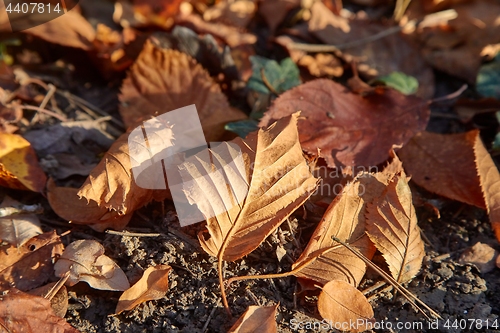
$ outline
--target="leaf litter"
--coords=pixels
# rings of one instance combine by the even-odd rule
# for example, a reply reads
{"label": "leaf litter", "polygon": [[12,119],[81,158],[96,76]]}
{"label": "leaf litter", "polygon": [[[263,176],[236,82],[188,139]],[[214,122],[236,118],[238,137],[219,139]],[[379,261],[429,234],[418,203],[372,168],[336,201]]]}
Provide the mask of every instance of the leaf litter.
{"label": "leaf litter", "polygon": [[[3,230],[4,249],[3,290],[14,293],[12,285],[26,292],[51,281],[48,299],[65,283],[69,300],[67,319],[83,331],[171,330],[176,331],[309,331],[317,313],[334,324],[363,319],[365,325],[347,330],[360,331],[379,319],[417,321],[434,318],[496,320],[495,284],[484,282],[495,275],[495,248],[457,259],[462,250],[478,242],[493,244],[498,236],[498,170],[488,149],[497,129],[490,125],[478,125],[483,131],[473,130],[487,111],[447,121],[455,130],[440,129],[438,134],[423,131],[437,124],[436,103],[456,104],[452,96],[432,101],[435,74],[442,81],[442,75],[423,62],[424,57],[436,68],[448,70],[432,58],[445,44],[444,54],[470,45],[460,35],[472,14],[476,27],[489,20],[482,5],[450,2],[451,12],[436,12],[444,8],[426,2],[423,15],[410,6],[404,18],[398,2],[393,21],[381,12],[362,6],[366,11],[327,2],[290,1],[260,2],[241,0],[233,2],[178,1],[153,5],[149,1],[119,2],[104,24],[120,23],[108,29],[88,13],[77,8],[68,15],[27,31],[12,50],[0,45],[5,73],[1,81],[2,105],[16,114],[0,114],[5,140],[18,144],[24,151],[1,157],[3,185],[34,192],[5,191],[21,202],[33,203],[46,193],[50,209],[42,215],[42,230],[29,226],[30,233],[20,239],[12,218]],[[203,152],[210,159],[188,156],[180,166],[188,201],[199,209],[207,222],[179,228],[168,190],[143,189],[133,178],[130,157],[137,152],[128,137],[144,121],[190,104],[196,105],[206,141],[226,141]],[[18,52],[31,42],[46,46],[55,43],[72,54],[56,64],[68,77],[49,71],[35,51]],[[474,83],[478,56],[488,48],[483,42],[496,43],[490,28],[475,32],[481,44],[468,49],[474,65],[456,74]],[[119,103],[106,111],[80,97],[83,88],[96,91],[103,86],[92,76],[95,71],[111,89],[98,92]],[[43,315],[41,327],[58,325],[74,331],[50,315]],[[82,55],[92,59],[84,75],[76,59]],[[419,207],[433,207],[443,218],[428,218]],[[231,122],[245,139],[235,138],[225,131]],[[119,127],[118,110],[128,130],[122,134],[105,122]],[[261,64],[250,76],[248,55]],[[164,137],[151,145],[175,145],[180,143]],[[58,129],[63,135],[57,138],[36,131]],[[228,313],[241,315],[239,320],[230,317],[219,304],[220,298]],[[381,277],[391,285],[379,292]],[[397,44],[404,53],[385,52]],[[470,205],[455,211],[456,200]],[[425,46],[420,50],[410,43],[411,38]],[[47,182],[42,169],[55,178]],[[495,57],[493,45],[486,61]],[[228,165],[225,158],[241,158]],[[386,88],[378,85],[374,78],[386,83]],[[78,78],[72,86],[64,80]],[[225,173],[211,172],[219,166]]]}

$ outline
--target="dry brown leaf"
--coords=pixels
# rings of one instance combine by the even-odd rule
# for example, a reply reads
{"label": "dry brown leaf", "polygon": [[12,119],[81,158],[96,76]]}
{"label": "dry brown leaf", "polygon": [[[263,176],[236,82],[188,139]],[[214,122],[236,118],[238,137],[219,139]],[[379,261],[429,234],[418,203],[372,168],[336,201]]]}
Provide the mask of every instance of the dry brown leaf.
{"label": "dry brown leaf", "polygon": [[218,22],[224,23],[241,28],[245,28],[253,17],[257,8],[254,0],[238,0],[240,1],[228,2],[220,2],[213,6],[208,8],[203,14],[203,18],[205,21]]}
{"label": "dry brown leaf", "polygon": [[89,22],[82,16],[74,10],[72,10],[54,19],[29,29],[24,30],[23,32],[36,36],[49,42],[65,46],[83,49],[84,50],[90,50],[94,47],[92,43],[95,37],[95,31]]}
{"label": "dry brown leaf", "polygon": [[324,285],[318,299],[318,309],[322,317],[331,323],[332,327],[338,328],[343,331],[356,332],[361,332],[366,330],[375,322],[373,309],[363,293],[344,281],[333,280]]}
{"label": "dry brown leaf", "polygon": [[431,68],[424,60],[416,46],[407,41],[401,33],[394,33],[378,39],[362,41],[371,37],[395,27],[360,19],[348,19],[334,14],[320,2],[315,2],[311,9],[312,16],[308,23],[309,31],[326,44],[342,46],[340,50],[340,56],[349,63],[355,61],[360,74],[370,79],[379,76],[387,75],[396,71],[415,77],[419,82],[419,89],[416,95],[425,99],[432,98],[434,91],[434,76]]}
{"label": "dry brown leaf", "polygon": [[282,22],[285,18],[287,14],[291,9],[296,8],[300,6],[301,2],[300,0],[268,0],[264,1],[260,1],[258,10],[266,22],[270,30],[270,35],[274,35],[276,29]]}
{"label": "dry brown leaf", "polygon": [[483,193],[486,207],[491,225],[497,240],[500,241],[500,173],[495,163],[485,147],[479,135],[479,131],[475,131],[476,137],[473,148],[480,185]]}
{"label": "dry brown leaf", "polygon": [[[43,232],[40,226],[40,222],[38,218],[35,214],[17,214],[9,216],[0,217],[0,239],[18,247],[23,245],[27,241],[32,238],[43,233]],[[18,201],[6,196],[2,202],[0,208],[13,207],[20,205]]]}
{"label": "dry brown leaf", "polygon": [[133,214],[120,215],[117,211],[110,210],[102,205],[101,207],[94,201],[89,201],[78,196],[78,189],[66,187],[57,187],[53,179],[49,179],[47,186],[47,196],[50,206],[57,215],[64,219],[76,224],[83,224],[88,226],[97,231],[102,232],[109,228],[117,230],[123,229],[127,225]]}
{"label": "dry brown leaf", "polygon": [[206,140],[210,142],[219,140],[224,132],[224,125],[229,122],[238,120],[246,119],[246,114],[230,107],[226,97],[221,91],[220,87],[213,80],[202,66],[198,64],[189,56],[178,51],[161,48],[148,41],[123,83],[120,98],[120,113],[124,122],[128,126],[136,125],[139,119],[161,114],[192,104],[196,105]]}
{"label": "dry brown leaf", "polygon": [[331,238],[333,236],[348,243],[370,259],[374,255],[375,249],[365,233],[365,221],[364,212],[366,208],[366,203],[372,200],[383,192],[385,185],[370,174],[366,174],[344,186],[343,191],[331,203],[314,232],[307,246],[300,257],[292,266],[294,270],[298,269],[303,266],[294,276],[315,281],[322,285],[332,280],[342,280],[354,286],[358,285],[365,273],[366,269],[364,262]]}
{"label": "dry brown leaf", "polygon": [[28,189],[32,191],[39,192],[43,191],[46,181],[46,176],[39,164],[35,152],[28,141],[19,135],[6,133],[0,133],[0,186],[24,190]]}
{"label": "dry brown leaf", "polygon": [[49,333],[80,333],[74,328],[63,319],[55,315],[50,305],[50,301],[44,298],[27,294],[13,288],[4,292],[0,299],[0,325],[2,332],[17,333],[36,333],[40,332]]}
{"label": "dry brown leaf", "polygon": [[104,254],[104,247],[96,241],[92,240],[79,240],[69,244],[54,266],[55,275],[59,277],[63,276],[69,271],[70,275],[66,283],[69,287],[81,281],[87,282],[92,287],[96,289],[122,291],[130,287],[128,280],[125,274],[117,264],[110,258]]}
{"label": "dry brown leaf", "polygon": [[[50,300],[50,303],[55,315],[59,317],[64,318],[66,314],[68,307],[68,293],[66,288],[64,284]],[[48,284],[32,290],[28,291],[28,294],[43,297],[45,298],[51,291],[53,287],[57,284],[57,282],[53,282]]]}
{"label": "dry brown leaf", "polygon": [[373,202],[368,204],[365,216],[367,221],[366,226],[367,234],[384,257],[388,265],[392,275],[397,282],[402,283],[409,281],[419,272],[425,252],[424,245],[420,235],[420,229],[417,224],[418,220],[416,214],[412,201],[412,194],[404,174],[399,174],[393,178],[382,195],[374,200]]}
{"label": "dry brown leaf", "polygon": [[168,289],[168,274],[172,268],[167,265],[159,265],[157,266],[149,267],[144,273],[140,280],[128,289],[124,291],[119,300],[115,312],[117,314],[122,312],[131,310],[140,304],[147,301],[160,299],[164,296]]}
{"label": "dry brown leaf", "polygon": [[[216,174],[208,172],[207,181],[198,187],[194,186],[185,188],[186,195],[191,202],[196,203],[203,215],[207,217],[207,227],[210,237],[206,237],[206,231],[198,235],[200,242],[205,251],[221,260],[233,261],[239,259],[252,251],[310,196],[317,186],[317,180],[311,175],[298,141],[297,125],[298,113],[282,119],[265,129],[250,133],[246,139],[237,138],[231,142],[240,147],[243,154],[243,169],[227,170],[227,183],[214,178]],[[200,180],[199,174],[205,175],[205,168],[210,171],[211,166],[194,159],[188,159],[180,168],[184,184],[190,184],[189,180]],[[229,202],[237,203],[226,211]],[[211,212],[225,212],[215,217]],[[240,196],[248,191],[246,198]],[[214,158],[219,159],[217,155],[213,153]],[[236,167],[241,166],[235,163]]]}
{"label": "dry brown leaf", "polygon": [[429,191],[446,197],[455,200],[480,207],[486,208],[478,178],[474,152],[472,148],[478,137],[479,131],[471,131],[466,133],[452,134],[447,135],[427,132],[421,132],[414,136],[402,149],[397,152],[403,162],[406,172],[415,183]]}
{"label": "dry brown leaf", "polygon": [[269,333],[277,333],[277,326],[275,317],[278,305],[274,305],[272,306],[249,306],[245,312],[238,320],[230,329],[227,333],[258,333],[262,332]]}
{"label": "dry brown leaf", "polygon": [[141,22],[146,25],[156,25],[166,29],[170,28],[174,23],[175,16],[179,13],[179,9],[183,0],[133,0],[133,6],[134,16]]}
{"label": "dry brown leaf", "polygon": [[187,15],[183,15],[177,19],[178,24],[189,26],[199,34],[210,34],[224,41],[229,47],[236,47],[245,44],[255,44],[258,38],[253,34],[247,32],[243,32],[239,29],[235,27],[229,26],[219,23],[215,23],[205,22],[200,16],[193,14],[189,14]]}
{"label": "dry brown leaf", "polygon": [[467,249],[462,253],[458,261],[459,263],[464,264],[471,264],[477,267],[479,271],[483,274],[487,273],[493,270],[496,266],[496,259],[500,253],[487,244],[478,242],[473,246]]}
{"label": "dry brown leaf", "polygon": [[63,252],[64,248],[58,235],[54,231],[43,234],[30,239],[23,245],[19,247],[8,245],[2,246],[0,252],[0,288],[5,289],[11,287],[15,287],[21,290],[27,290],[35,288],[46,282],[53,274],[53,260]]}
{"label": "dry brown leaf", "polygon": [[333,81],[324,79],[318,79],[301,85],[282,94],[265,114],[259,125],[264,126],[269,124],[276,120],[300,110],[302,115],[299,124],[299,137],[303,150],[316,157],[319,148],[321,157],[325,158],[329,167],[336,167],[343,170],[347,167],[366,168],[375,166],[388,159],[392,146],[405,144],[414,134],[424,129],[428,121],[430,113],[426,103],[414,96],[406,96],[392,89],[385,90],[382,94],[371,94],[367,96],[362,96],[349,92],[347,88]]}

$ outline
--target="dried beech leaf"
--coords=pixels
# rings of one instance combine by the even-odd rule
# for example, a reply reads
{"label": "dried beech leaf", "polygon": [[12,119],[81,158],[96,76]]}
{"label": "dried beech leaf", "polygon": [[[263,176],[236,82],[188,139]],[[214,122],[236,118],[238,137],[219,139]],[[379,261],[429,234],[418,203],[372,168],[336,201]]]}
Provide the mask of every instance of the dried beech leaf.
{"label": "dried beech leaf", "polygon": [[472,148],[478,136],[478,131],[471,131],[466,133],[452,134],[441,134],[426,132],[417,133],[402,149],[398,151],[398,155],[403,162],[405,170],[415,183],[429,191],[445,197],[479,207],[486,208],[478,179],[474,152]]}
{"label": "dried beech leaf", "polygon": [[[0,218],[0,239],[18,247],[22,245],[31,238],[43,233],[43,232],[40,226],[40,222],[38,218],[35,214],[17,214]],[[7,196],[2,202],[0,208],[11,207],[20,205],[20,203],[13,199]]]}
{"label": "dried beech leaf", "polygon": [[22,290],[29,290],[38,287],[47,281],[53,274],[53,260],[63,252],[64,248],[58,235],[53,231],[32,238],[23,245],[19,247],[7,245],[0,248],[0,288],[5,289],[12,287]]}
{"label": "dried beech leaf", "polygon": [[40,332],[53,333],[80,333],[74,328],[63,319],[55,315],[51,307],[50,301],[44,298],[27,294],[13,288],[3,294],[0,299],[0,327],[2,332],[17,333],[36,333]]}
{"label": "dried beech leaf", "polygon": [[474,144],[474,151],[476,164],[480,185],[483,193],[486,206],[492,228],[498,241],[500,241],[500,174],[495,163],[485,147],[480,137],[478,132],[476,132],[476,138]]}
{"label": "dried beech leaf", "polygon": [[366,218],[367,222],[366,227],[368,235],[377,248],[383,255],[395,280],[401,283],[411,280],[420,270],[425,253],[424,244],[420,235],[420,229],[417,224],[418,220],[416,214],[412,201],[412,195],[405,176],[400,174],[395,177],[389,184],[383,194],[367,206]]}
{"label": "dried beech leaf", "polygon": [[332,239],[332,235],[348,243],[370,259],[374,255],[375,249],[365,233],[365,221],[364,212],[366,208],[366,203],[372,200],[383,192],[385,185],[369,174],[365,174],[361,177],[346,185],[341,193],[334,200],[328,208],[319,224],[316,228],[307,246],[300,257],[293,265],[294,270],[303,266],[295,275],[300,278],[312,280],[324,285],[330,280],[342,280],[354,286],[358,285],[365,273],[366,269],[364,262],[344,247]]}
{"label": "dried beech leaf", "polygon": [[458,262],[462,264],[472,264],[477,267],[479,271],[483,274],[487,273],[495,269],[496,265],[496,259],[500,253],[488,244],[477,242],[474,246],[470,247],[463,252],[459,258]]}
{"label": "dried beech leaf", "polygon": [[[63,15],[39,25],[25,30],[22,32],[36,36],[49,42],[65,46],[77,48],[89,51],[93,49],[93,45],[92,43],[95,37],[95,32],[91,24],[82,16],[74,10],[71,10]],[[32,15],[33,18],[38,16]]]}
{"label": "dried beech leaf", "polygon": [[230,329],[227,333],[257,333],[261,332],[270,333],[277,333],[277,326],[275,317],[278,305],[274,305],[272,306],[249,306],[245,312]]}
{"label": "dried beech leaf", "polygon": [[[228,180],[216,179],[217,173],[207,171],[213,168],[205,162],[188,159],[180,166],[184,184],[194,184],[184,189],[190,202],[195,203],[207,220],[207,227],[210,237],[206,238],[206,231],[198,235],[202,247],[210,254],[222,260],[233,261],[245,256],[259,246],[262,241],[268,236],[294,211],[303,204],[316,188],[317,180],[311,175],[298,141],[297,125],[298,113],[284,118],[265,129],[249,134],[245,140],[238,138],[231,142],[239,146],[243,154],[244,168],[227,169]],[[227,209],[231,203],[236,203],[232,208]],[[247,193],[246,197],[241,198],[241,193]],[[220,158],[214,154],[214,160]],[[220,212],[215,216],[213,212]]]}
{"label": "dried beech leaf", "polygon": [[102,205],[101,207],[94,201],[89,201],[77,195],[79,189],[66,187],[57,187],[53,179],[49,179],[47,186],[47,195],[50,206],[56,214],[62,218],[77,224],[83,224],[88,226],[97,231],[102,232],[108,228],[112,228],[118,230],[122,229],[127,225],[133,214],[121,215],[116,211],[112,211]]}
{"label": "dried beech leaf", "polygon": [[15,189],[28,190],[39,192],[43,191],[46,181],[46,176],[38,163],[36,155],[29,142],[22,137],[16,134],[0,133],[0,186],[3,186]]}
{"label": "dried beech leaf", "polygon": [[282,94],[265,114],[259,125],[264,126],[297,111],[301,110],[301,119],[299,123],[299,138],[303,149],[313,155],[317,155],[320,148],[320,156],[324,157],[329,167],[372,167],[388,159],[390,151],[394,145],[403,145],[416,133],[424,129],[428,121],[430,113],[426,103],[414,96],[406,96],[392,89],[385,90],[382,94],[371,94],[364,97],[350,92],[347,88],[330,80],[322,79],[317,79],[298,86]]}
{"label": "dried beech leaf", "polygon": [[333,327],[340,327],[342,331],[357,332],[362,332],[369,328],[375,322],[373,309],[363,293],[351,285],[343,281],[333,280],[324,285],[318,299],[318,309],[321,316],[328,321],[331,322]]}
{"label": "dried beech leaf", "polygon": [[104,247],[96,241],[92,240],[80,240],[70,243],[54,266],[55,275],[61,277],[69,270],[70,274],[66,284],[71,286],[81,281],[86,281],[92,288],[103,290],[110,290],[123,291],[130,287],[128,280],[125,274],[117,264],[110,258],[104,254]]}
{"label": "dried beech leaf", "polygon": [[159,299],[163,297],[168,289],[168,274],[172,268],[167,265],[159,265],[157,266],[149,267],[144,273],[140,280],[136,282],[133,286],[123,292],[118,302],[115,312],[117,314],[122,313],[120,312],[131,310],[140,304],[147,301]]}
{"label": "dried beech leaf", "polygon": [[195,103],[207,142],[218,141],[224,132],[224,125],[229,122],[248,118],[245,114],[229,106],[228,102],[219,85],[215,83],[205,69],[186,54],[173,50],[160,48],[148,40],[141,53],[129,72],[122,86],[120,98],[120,110],[124,123],[128,126],[136,125],[139,119],[165,113]]}

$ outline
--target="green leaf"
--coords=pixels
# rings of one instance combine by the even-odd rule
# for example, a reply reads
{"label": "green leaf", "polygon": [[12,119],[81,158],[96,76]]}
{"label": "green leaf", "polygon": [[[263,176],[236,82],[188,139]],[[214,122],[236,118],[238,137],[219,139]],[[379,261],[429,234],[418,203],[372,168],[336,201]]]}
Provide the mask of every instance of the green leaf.
{"label": "green leaf", "polygon": [[239,135],[240,137],[245,138],[249,133],[254,131],[258,129],[258,121],[254,119],[246,119],[248,120],[243,120],[229,123],[225,125],[225,129],[229,131],[233,132]]}
{"label": "green leaf", "polygon": [[492,97],[500,100],[500,63],[499,56],[497,56],[495,61],[484,65],[480,69],[477,77],[476,84],[476,90],[482,95],[486,97]]}
{"label": "green leaf", "polygon": [[376,82],[377,81],[383,82],[386,85],[396,90],[397,90],[406,95],[410,95],[416,93],[418,89],[419,85],[418,80],[411,76],[405,74],[401,72],[393,72],[388,75],[377,78]]}
{"label": "green leaf", "polygon": [[[283,59],[279,64],[275,60],[271,60],[260,56],[251,56],[250,59],[252,63],[253,73],[247,84],[248,88],[262,93],[269,94],[275,92],[279,94],[296,86],[301,84],[299,69],[290,58]],[[274,91],[270,91],[268,84],[272,87]],[[264,82],[263,75],[267,82],[267,86]]]}

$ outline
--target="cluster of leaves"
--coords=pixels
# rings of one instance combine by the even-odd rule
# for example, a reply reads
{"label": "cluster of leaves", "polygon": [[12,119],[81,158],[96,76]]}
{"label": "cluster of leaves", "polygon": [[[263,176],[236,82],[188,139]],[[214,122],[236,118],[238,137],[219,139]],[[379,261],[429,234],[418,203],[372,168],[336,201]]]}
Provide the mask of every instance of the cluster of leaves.
{"label": "cluster of leaves", "polygon": [[[164,1],[154,9],[147,1],[116,2],[114,20],[123,26],[118,32],[100,23],[96,29],[76,10],[22,33],[50,42],[84,50],[104,78],[111,78],[128,69],[119,94],[119,112],[125,128],[132,129],[151,117],[195,103],[206,140],[212,142],[230,138],[225,128],[242,135],[230,141],[241,149],[244,165],[231,169],[224,179],[209,174],[209,181],[184,189],[188,200],[208,218],[197,237],[204,251],[217,258],[222,300],[227,309],[226,288],[236,280],[296,276],[304,288],[319,288],[318,309],[323,318],[340,323],[361,320],[367,324],[375,319],[372,307],[358,287],[377,250],[384,256],[390,274],[379,272],[416,305],[417,300],[399,285],[411,280],[420,270],[425,252],[408,179],[434,194],[486,209],[496,236],[500,241],[500,175],[477,130],[456,134],[438,134],[425,131],[430,115],[429,100],[434,91],[433,67],[476,83],[479,94],[498,99],[497,61],[480,66],[487,45],[496,42],[493,23],[488,33],[475,30],[464,35],[477,12],[488,23],[491,13],[500,12],[499,4],[489,1],[453,5],[457,19],[447,22],[449,29],[425,20],[415,27],[415,19],[440,9],[429,0],[409,7],[405,24],[391,26],[363,19],[361,15],[344,16],[330,1],[218,1],[211,7],[201,0],[185,1]],[[100,231],[125,228],[137,210],[155,200],[171,199],[171,191],[146,189],[138,186],[132,175],[128,139],[130,130],[115,138],[100,127],[99,119],[70,122],[53,97],[56,87],[17,71],[3,61],[1,70],[0,186],[46,193],[51,209],[62,219]],[[66,289],[83,280],[95,289],[123,291],[115,312],[129,311],[142,302],[162,298],[167,293],[170,265],[149,266],[134,285],[97,241],[77,240],[64,247],[59,236],[53,231],[43,233],[34,208],[7,199],[1,206],[0,237],[6,244],[0,254],[0,287],[6,291],[0,303],[0,324],[10,331],[77,331],[59,317],[64,316],[67,299]],[[224,279],[223,261],[236,261],[249,254],[306,202],[328,205],[301,255],[296,259],[289,273]],[[279,62],[255,55],[256,35],[246,29],[258,14],[274,35],[285,20],[303,22],[307,28],[274,37],[274,42],[284,47],[291,56]],[[49,181],[36,156],[54,154],[61,166],[83,140],[90,140],[108,148],[98,164],[52,172]],[[233,326],[230,332],[276,331],[275,315],[278,305],[266,307],[251,306]],[[215,166],[188,158],[180,167],[184,177],[194,178]],[[54,117],[62,123],[49,126],[59,137],[49,140],[41,131],[25,126],[45,117]],[[230,105],[227,95],[236,96],[243,90],[250,103],[250,115]],[[74,174],[88,176],[80,189],[56,184]],[[475,101],[466,102],[470,118],[495,103],[490,100],[486,104]],[[348,81],[348,87],[331,79],[342,76],[350,66],[356,75]],[[61,279],[58,284],[37,292],[54,274]],[[325,194],[322,190],[338,184],[343,191]],[[309,45],[301,42],[317,38],[328,45]],[[40,96],[33,85],[46,89],[48,94]],[[55,142],[77,141],[62,148]],[[421,54],[408,38],[421,44]],[[454,46],[441,47],[444,39]],[[216,161],[219,156],[213,151],[208,151]],[[470,62],[455,60],[465,56]],[[357,73],[373,84],[366,84]],[[285,17],[295,11],[296,18]]]}

